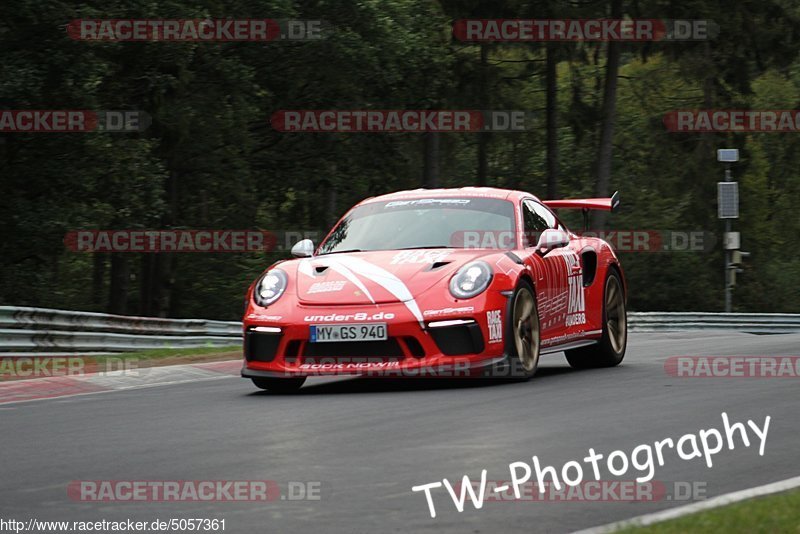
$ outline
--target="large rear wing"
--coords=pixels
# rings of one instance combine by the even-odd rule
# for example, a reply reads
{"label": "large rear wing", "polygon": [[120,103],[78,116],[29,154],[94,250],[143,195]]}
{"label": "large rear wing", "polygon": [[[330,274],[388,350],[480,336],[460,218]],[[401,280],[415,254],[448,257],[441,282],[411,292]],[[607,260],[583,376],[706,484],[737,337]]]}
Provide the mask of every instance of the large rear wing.
{"label": "large rear wing", "polygon": [[542,202],[551,209],[562,209],[601,210],[614,212],[618,211],[620,205],[619,192],[617,191],[609,198],[570,199],[556,200],[547,200]]}
{"label": "large rear wing", "polygon": [[579,209],[583,212],[584,230],[588,230],[588,212],[591,210],[609,211],[613,213],[618,211],[620,206],[619,192],[617,191],[609,198],[570,199],[556,200],[547,200],[542,202],[551,209]]}

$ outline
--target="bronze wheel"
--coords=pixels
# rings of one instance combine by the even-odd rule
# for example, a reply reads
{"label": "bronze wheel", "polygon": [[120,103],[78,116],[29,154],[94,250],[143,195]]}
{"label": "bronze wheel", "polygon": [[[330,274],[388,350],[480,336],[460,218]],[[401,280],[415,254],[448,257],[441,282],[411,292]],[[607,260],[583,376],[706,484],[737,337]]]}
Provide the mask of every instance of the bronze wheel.
{"label": "bronze wheel", "polygon": [[611,345],[616,353],[622,352],[626,346],[627,336],[627,322],[625,300],[619,279],[615,276],[611,276],[607,279],[605,291],[605,308],[606,314],[605,325]]}
{"label": "bronze wheel", "polygon": [[597,344],[565,351],[565,354],[570,365],[576,368],[595,368],[617,366],[623,359],[625,354],[627,341],[627,321],[625,297],[620,275],[616,269],[610,268],[606,276],[604,289],[602,335]]}
{"label": "bronze wheel", "polygon": [[511,300],[509,308],[509,324],[507,329],[506,352],[508,356],[508,366],[503,375],[516,379],[528,379],[534,375],[538,366],[540,351],[540,326],[537,307],[533,290],[529,283],[521,281]]}

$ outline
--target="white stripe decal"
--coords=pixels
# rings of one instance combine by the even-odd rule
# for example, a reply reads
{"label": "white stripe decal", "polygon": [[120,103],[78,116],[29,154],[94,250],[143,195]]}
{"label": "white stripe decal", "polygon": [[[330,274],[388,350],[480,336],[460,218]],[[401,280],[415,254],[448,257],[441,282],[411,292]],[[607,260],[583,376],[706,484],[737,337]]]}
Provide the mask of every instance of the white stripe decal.
{"label": "white stripe decal", "polygon": [[[368,290],[360,280],[349,269],[332,261],[326,266],[341,274],[359,288],[373,304],[376,302]],[[314,276],[311,260],[305,259],[300,262],[298,268],[298,272],[307,276],[312,277]]]}
{"label": "white stripe decal", "polygon": [[310,259],[304,259],[299,262],[298,268],[298,273],[306,275],[313,278],[313,271]]}
{"label": "white stripe decal", "polygon": [[346,267],[345,266],[334,263],[328,266],[335,271],[340,273],[358,287],[369,299],[373,304],[376,302],[368,290],[361,281],[357,278],[355,274]]}
{"label": "white stripe decal", "polygon": [[422,326],[424,324],[422,314],[413,296],[408,288],[398,277],[382,268],[359,258],[342,256],[335,258],[330,258],[332,268],[336,264],[350,269],[355,273],[372,281],[379,285],[401,300]]}
{"label": "white stripe decal", "polygon": [[350,263],[349,267],[358,274],[367,278],[380,285],[386,289],[405,304],[422,326],[423,320],[421,312],[409,289],[400,279],[390,272],[380,267],[359,258],[351,257],[336,258],[344,263]]}

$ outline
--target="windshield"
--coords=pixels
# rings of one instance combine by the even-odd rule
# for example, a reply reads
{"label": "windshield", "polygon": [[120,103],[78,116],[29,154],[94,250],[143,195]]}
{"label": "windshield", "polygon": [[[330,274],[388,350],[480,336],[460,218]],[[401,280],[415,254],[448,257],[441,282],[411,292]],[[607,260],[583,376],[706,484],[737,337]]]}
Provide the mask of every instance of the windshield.
{"label": "windshield", "polygon": [[366,251],[423,248],[464,248],[465,234],[491,232],[514,234],[514,207],[511,202],[499,199],[450,197],[374,202],[357,207],[342,220],[320,247],[320,254],[355,251]]}

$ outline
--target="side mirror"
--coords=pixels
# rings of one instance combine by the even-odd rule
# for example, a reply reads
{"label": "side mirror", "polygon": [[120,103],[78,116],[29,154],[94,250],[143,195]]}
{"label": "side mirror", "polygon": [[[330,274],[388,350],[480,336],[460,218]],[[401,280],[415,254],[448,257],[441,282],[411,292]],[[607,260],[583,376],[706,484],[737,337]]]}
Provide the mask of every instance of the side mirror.
{"label": "side mirror", "polygon": [[569,235],[562,230],[554,229],[545,229],[542,233],[536,246],[536,250],[542,257],[554,249],[563,247],[569,245]]}
{"label": "side mirror", "polygon": [[312,240],[308,239],[303,239],[295,244],[292,248],[290,253],[295,257],[299,258],[312,257],[314,250],[314,245]]}

